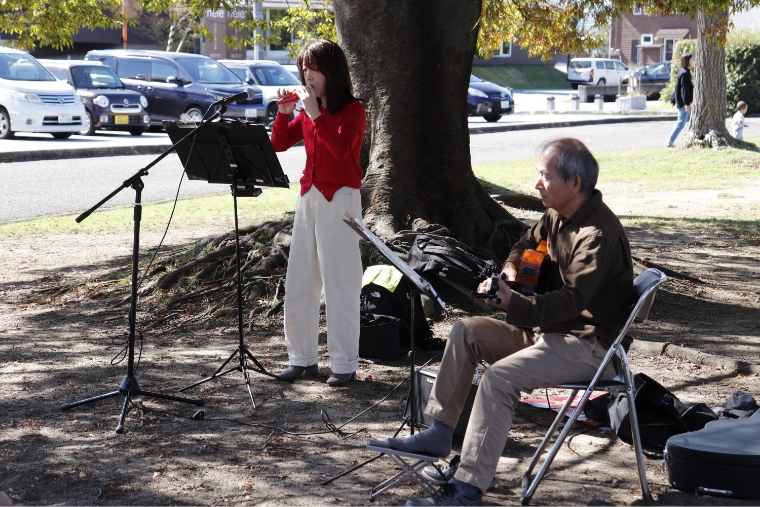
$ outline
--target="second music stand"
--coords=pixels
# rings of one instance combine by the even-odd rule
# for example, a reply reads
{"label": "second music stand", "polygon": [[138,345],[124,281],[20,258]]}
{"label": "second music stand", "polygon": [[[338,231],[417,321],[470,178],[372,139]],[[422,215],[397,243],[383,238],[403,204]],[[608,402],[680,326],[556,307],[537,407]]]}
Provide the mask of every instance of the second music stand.
{"label": "second music stand", "polygon": [[[199,132],[190,154],[190,147],[182,145],[176,149],[181,159],[188,161],[185,169],[189,179],[205,180],[211,183],[230,184],[234,206],[235,255],[237,272],[238,329],[239,345],[213,375],[179,389],[180,392],[235,371],[242,372],[254,410],[257,406],[250,387],[249,370],[281,380],[275,375],[267,371],[246,346],[244,339],[242,296],[241,253],[239,235],[237,197],[258,197],[263,192],[258,186],[289,188],[289,180],[283,172],[264,126],[235,121],[222,120]],[[183,137],[185,128],[193,128],[194,125],[175,122],[164,122],[167,133],[172,141]],[[237,354],[238,365],[224,369]],[[247,365],[248,358],[254,366]]]}

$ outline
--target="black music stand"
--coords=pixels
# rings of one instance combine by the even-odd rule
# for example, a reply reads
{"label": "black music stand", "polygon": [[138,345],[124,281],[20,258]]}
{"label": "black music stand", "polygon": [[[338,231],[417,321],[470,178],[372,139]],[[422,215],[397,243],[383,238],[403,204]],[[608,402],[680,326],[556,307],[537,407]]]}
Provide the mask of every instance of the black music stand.
{"label": "black music stand", "polygon": [[183,145],[183,141],[195,136],[214,120],[223,114],[227,107],[223,105],[218,111],[198,126],[191,125],[192,130],[173,140],[174,144],[143,168],[122,183],[119,187],[88,210],[78,216],[75,220],[79,223],[121,191],[130,187],[135,191],[135,198],[133,220],[134,224],[131,281],[131,292],[127,349],[127,354],[128,363],[127,374],[122,381],[118,390],[62,405],[61,409],[66,410],[79,406],[121,395],[125,397],[119,420],[115,431],[119,434],[124,432],[124,423],[129,406],[131,398],[141,395],[193,404],[197,406],[203,406],[205,401],[184,398],[166,394],[142,390],[136,378],[136,367],[134,363],[134,351],[136,328],[136,307],[138,283],[140,226],[142,213],[141,194],[144,187],[142,177],[147,176],[150,169],[176,149]]}
{"label": "black music stand", "polygon": [[[406,279],[411,282],[412,291],[409,295],[411,308],[410,325],[410,356],[411,360],[410,369],[410,392],[408,402],[408,407],[416,407],[415,399],[416,395],[414,387],[415,363],[415,315],[416,309],[415,300],[417,295],[425,295],[432,300],[436,309],[442,311],[447,307],[430,283],[417,273],[379,238],[348,213],[343,221],[347,224],[363,238],[371,243],[388,262],[401,272]],[[322,482],[321,485],[325,485],[387,454],[381,453],[333,477]],[[410,425],[410,434],[414,435],[416,423],[416,410],[411,409],[394,437],[399,433],[405,424]],[[371,491],[370,500],[374,498],[375,493]],[[370,440],[370,441],[374,446],[375,441]]]}
{"label": "black music stand", "polygon": [[[282,380],[268,371],[250,352],[244,341],[242,282],[237,197],[258,197],[262,191],[258,186],[289,188],[289,180],[283,172],[264,126],[235,121],[222,120],[199,132],[192,147],[184,145],[176,147],[181,160],[188,160],[185,169],[189,179],[203,180],[213,183],[230,184],[234,206],[235,253],[237,274],[238,327],[239,345],[212,375],[182,388],[181,392],[234,371],[241,371],[254,409],[256,405],[250,386],[249,370]],[[163,122],[172,142],[183,137],[187,124],[175,122]],[[223,369],[238,354],[239,364],[226,370]],[[251,360],[256,367],[247,366],[247,359]]]}

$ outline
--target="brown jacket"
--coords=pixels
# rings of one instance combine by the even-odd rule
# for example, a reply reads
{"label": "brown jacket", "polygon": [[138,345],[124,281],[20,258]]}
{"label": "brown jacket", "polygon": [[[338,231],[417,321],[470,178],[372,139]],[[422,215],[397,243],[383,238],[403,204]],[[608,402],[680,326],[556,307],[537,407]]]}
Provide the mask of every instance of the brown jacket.
{"label": "brown jacket", "polygon": [[[629,242],[621,223],[603,201],[601,192],[594,190],[586,202],[568,219],[549,209],[512,249],[508,260],[518,265],[524,249],[535,248],[542,239],[547,241],[548,251],[554,265],[549,274],[547,293],[528,297],[513,291],[506,319],[507,323],[520,327],[528,327],[544,333],[567,333],[582,337],[596,336],[607,346],[611,345],[629,316],[632,293],[633,273]],[[623,343],[627,348],[631,340],[626,338]]]}

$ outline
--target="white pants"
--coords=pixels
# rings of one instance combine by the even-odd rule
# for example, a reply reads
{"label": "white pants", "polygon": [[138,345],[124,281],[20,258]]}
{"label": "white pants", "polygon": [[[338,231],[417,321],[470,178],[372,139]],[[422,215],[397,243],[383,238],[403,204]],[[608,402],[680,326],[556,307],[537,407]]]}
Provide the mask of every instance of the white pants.
{"label": "white pants", "polygon": [[314,185],[298,198],[286,278],[284,311],[285,338],[291,366],[310,366],[318,363],[319,309],[321,292],[324,284],[327,324],[327,343],[333,373],[351,373],[358,369],[360,291],[361,287],[362,269],[359,248],[359,235],[343,221],[345,211],[357,219],[361,219],[361,205],[360,190],[347,187],[340,188],[329,203]]}

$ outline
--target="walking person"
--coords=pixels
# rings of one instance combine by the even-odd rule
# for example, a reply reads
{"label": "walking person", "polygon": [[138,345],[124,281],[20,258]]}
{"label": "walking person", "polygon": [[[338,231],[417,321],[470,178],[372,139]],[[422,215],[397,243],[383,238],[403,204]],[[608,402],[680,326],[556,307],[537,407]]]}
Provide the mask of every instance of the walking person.
{"label": "walking person", "polygon": [[692,55],[687,53],[682,55],[680,59],[680,69],[677,76],[676,88],[671,101],[678,107],[678,115],[676,125],[671,133],[667,143],[668,148],[674,147],[675,140],[683,128],[689,121],[691,110],[691,105],[693,98],[693,86],[690,70],[690,63]]}
{"label": "walking person", "polygon": [[743,129],[748,127],[745,121],[745,116],[748,110],[748,106],[746,102],[742,101],[739,101],[736,106],[736,112],[732,120],[732,133],[734,137],[738,140],[743,140]]}
{"label": "walking person", "polygon": [[[289,380],[318,374],[318,348],[320,295],[324,286],[328,330],[327,341],[332,373],[326,383],[331,386],[343,385],[355,379],[358,366],[360,293],[362,273],[358,235],[343,222],[345,212],[360,220],[362,212],[360,194],[362,170],[359,164],[359,156],[365,129],[366,116],[363,103],[354,97],[346,56],[339,45],[329,40],[315,40],[306,44],[297,58],[302,87],[294,89],[304,108],[292,121],[288,121],[296,102],[279,104],[277,117],[273,123],[271,141],[276,151],[285,151],[303,139],[306,152],[306,166],[300,181],[300,193],[296,208],[285,287],[284,326],[290,366],[277,376]],[[283,90],[277,90],[280,98],[288,94]]]}

